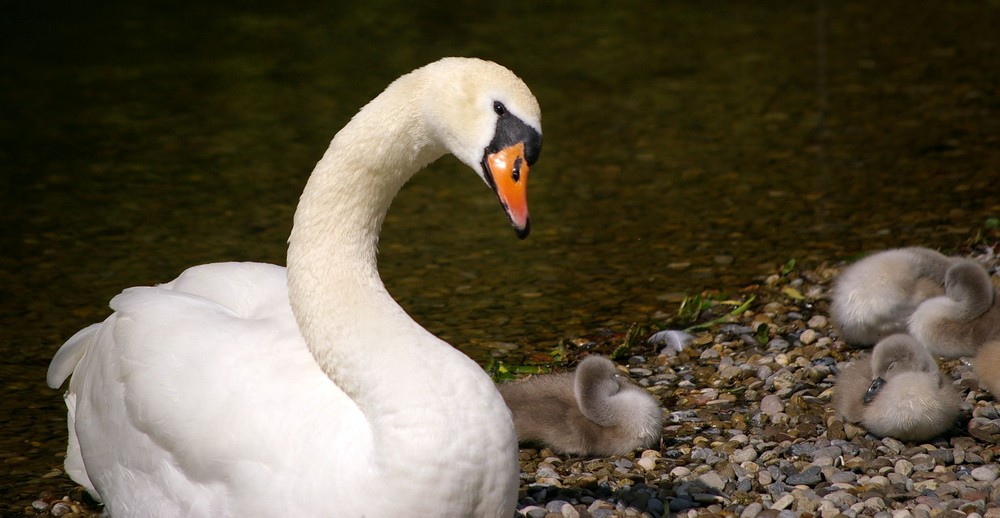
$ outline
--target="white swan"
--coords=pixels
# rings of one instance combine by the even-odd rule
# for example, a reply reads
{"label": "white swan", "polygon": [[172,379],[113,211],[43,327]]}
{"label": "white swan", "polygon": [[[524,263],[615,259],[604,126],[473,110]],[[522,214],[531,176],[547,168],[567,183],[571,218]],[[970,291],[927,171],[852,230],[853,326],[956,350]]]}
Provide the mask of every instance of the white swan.
{"label": "white swan", "polygon": [[975,260],[962,258],[956,261],[947,271],[945,281],[945,295],[932,298],[921,303],[909,318],[908,331],[929,349],[932,353],[942,357],[955,358],[975,355],[982,344],[992,340],[1000,340],[1000,308],[990,276],[986,269]]}
{"label": "white swan", "polygon": [[876,435],[893,437],[902,440],[919,441],[932,438],[948,430],[954,423],[961,409],[961,399],[951,382],[942,375],[934,358],[916,339],[903,333],[884,338],[874,346],[870,358],[864,355],[846,367],[838,374],[834,389],[834,409],[849,422],[859,423]]}
{"label": "white swan", "polygon": [[844,269],[834,282],[830,311],[833,323],[847,342],[864,345],[871,345],[890,334],[906,332],[908,317],[922,301],[944,293],[944,277],[952,259],[933,250],[920,247],[911,247],[883,251],[867,256]]}
{"label": "white swan", "polygon": [[422,167],[449,151],[475,170],[493,188],[521,237],[529,230],[525,190],[528,172],[541,150],[540,113],[537,102],[519,78],[498,64],[473,59],[447,58],[404,75],[368,104],[337,134],[313,172],[298,205],[289,244],[287,270],[266,264],[232,263],[197,266],[164,286],[129,288],[112,300],[113,315],[73,336],[53,358],[47,383],[56,388],[72,373],[67,399],[70,434],[66,471],[101,501],[112,516],[335,516],[339,517],[468,516],[511,517],[516,503],[519,473],[516,437],[509,412],[491,380],[477,364],[415,323],[384,289],[375,262],[378,233],[390,202],[405,181]]}
{"label": "white swan", "polygon": [[563,373],[539,375],[512,382],[502,383],[498,387],[513,416],[516,431],[521,442],[542,444],[564,453],[584,455],[622,455],[641,447],[650,447],[658,441],[662,427],[662,410],[657,400],[644,389],[619,376],[613,362],[603,356],[588,356],[580,364],[575,373]]}

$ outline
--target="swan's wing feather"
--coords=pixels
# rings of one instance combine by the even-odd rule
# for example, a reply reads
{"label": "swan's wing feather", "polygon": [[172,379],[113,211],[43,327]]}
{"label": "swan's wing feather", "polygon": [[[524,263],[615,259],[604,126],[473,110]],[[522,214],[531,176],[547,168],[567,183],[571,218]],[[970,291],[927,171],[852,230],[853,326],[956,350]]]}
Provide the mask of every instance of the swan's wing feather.
{"label": "swan's wing feather", "polygon": [[[108,445],[80,452],[85,473],[104,494],[126,494],[133,503],[144,500],[136,491],[146,494],[148,502],[178,502],[193,515],[219,515],[233,512],[226,501],[256,506],[255,511],[294,504],[273,499],[262,503],[258,495],[293,494],[308,490],[311,482],[319,493],[322,480],[313,470],[331,467],[291,465],[292,461],[322,454],[325,446],[345,439],[357,447],[337,455],[350,456],[371,451],[364,420],[355,404],[326,377],[308,351],[289,308],[284,290],[279,290],[279,301],[249,300],[241,290],[219,292],[222,281],[179,290],[177,281],[156,287],[129,288],[111,301],[116,312],[97,328],[72,378],[71,392],[76,399],[76,421],[88,424],[80,429],[80,443]],[[228,307],[191,291],[243,303],[242,311],[250,307],[267,308],[268,315],[239,314]],[[291,422],[301,426],[303,415],[318,421],[311,430],[290,430]],[[214,272],[242,274],[248,271],[234,265]],[[244,490],[240,495],[231,494],[235,487]]]}
{"label": "swan's wing feather", "polygon": [[71,374],[86,351],[91,341],[101,325],[100,323],[95,323],[77,332],[63,344],[54,356],[48,369],[46,379],[48,386],[54,389],[60,387]]}

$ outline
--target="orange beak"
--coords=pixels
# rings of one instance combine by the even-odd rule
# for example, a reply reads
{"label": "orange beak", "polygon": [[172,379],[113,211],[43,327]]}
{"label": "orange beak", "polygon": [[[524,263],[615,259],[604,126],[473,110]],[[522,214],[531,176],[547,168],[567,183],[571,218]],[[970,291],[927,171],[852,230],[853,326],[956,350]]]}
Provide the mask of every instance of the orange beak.
{"label": "orange beak", "polygon": [[484,162],[487,167],[492,185],[519,238],[524,239],[530,233],[530,223],[526,192],[529,167],[524,155],[524,143],[517,143],[485,157]]}

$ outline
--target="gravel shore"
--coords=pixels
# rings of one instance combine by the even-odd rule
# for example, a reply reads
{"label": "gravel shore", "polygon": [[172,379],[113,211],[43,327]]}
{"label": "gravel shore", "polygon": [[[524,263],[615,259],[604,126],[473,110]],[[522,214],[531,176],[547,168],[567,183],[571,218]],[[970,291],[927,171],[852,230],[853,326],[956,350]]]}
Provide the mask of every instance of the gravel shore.
{"label": "gravel shore", "polygon": [[[614,355],[615,361],[661,401],[667,415],[661,447],[611,458],[575,458],[535,449],[523,449],[519,513],[530,518],[704,516],[933,517],[1000,516],[1000,404],[977,384],[968,366],[960,360],[942,362],[942,370],[965,396],[963,412],[950,432],[927,443],[908,443],[874,436],[835,417],[830,403],[836,371],[859,354],[839,339],[828,318],[828,290],[841,265],[819,265],[807,270],[788,268],[723,299],[704,295],[698,313],[686,318],[703,326],[691,331],[694,340],[682,351],[648,343],[650,334],[665,327],[675,327],[682,319],[673,314],[655,315],[650,325],[607,331],[565,342],[562,353],[568,365],[587,354]],[[33,516],[90,516],[94,507],[47,496],[24,513]]]}
{"label": "gravel shore", "polygon": [[[522,450],[522,514],[533,518],[594,517],[724,516],[916,517],[965,516],[1000,517],[1000,403],[980,387],[966,364],[956,359],[940,365],[965,397],[963,412],[949,433],[926,443],[906,443],[890,438],[879,438],[834,416],[830,402],[836,372],[859,354],[839,339],[828,318],[828,289],[840,266],[822,265],[810,270],[775,274],[735,296],[739,300],[755,299],[743,313],[726,315],[736,305],[717,304],[698,320],[722,320],[702,331],[693,332],[694,342],[682,352],[659,352],[641,339],[619,360],[638,383],[648,388],[661,400],[668,414],[661,447],[625,457],[602,459],[566,458],[545,450]],[[575,342],[581,350],[608,354],[629,337],[610,332],[604,336]]]}

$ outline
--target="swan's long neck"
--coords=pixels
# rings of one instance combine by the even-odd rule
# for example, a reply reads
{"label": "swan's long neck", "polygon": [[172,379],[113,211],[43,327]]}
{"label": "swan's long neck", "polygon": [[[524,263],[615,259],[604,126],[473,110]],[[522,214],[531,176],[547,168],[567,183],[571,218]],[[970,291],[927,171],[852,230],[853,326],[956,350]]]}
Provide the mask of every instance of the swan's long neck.
{"label": "swan's long neck", "polygon": [[307,344],[323,369],[339,387],[362,404],[367,396],[378,395],[379,374],[398,352],[397,341],[406,344],[428,340],[430,336],[404,312],[385,290],[377,270],[376,253],[380,228],[392,200],[404,183],[424,165],[442,155],[446,151],[426,138],[413,94],[421,88],[419,82],[411,74],[398,80],[357,114],[334,138],[329,148],[310,176],[296,211],[287,256],[290,302]]}
{"label": "swan's long neck", "polygon": [[[395,484],[387,489],[397,495],[407,491],[427,492],[427,487],[412,483],[414,469],[437,474],[439,497],[459,501],[466,498],[471,506],[496,504],[470,488],[501,488],[499,498],[510,499],[516,486],[516,439],[509,413],[491,380],[475,362],[423,329],[407,315],[386,291],[377,272],[376,251],[380,228],[393,197],[417,170],[445,153],[445,149],[428,135],[420,114],[421,81],[413,74],[399,79],[361,111],[335,137],[309,179],[296,212],[288,250],[288,277],[290,302],[304,338],[314,357],[333,383],[353,399],[365,417],[359,433],[372,440],[362,453],[352,453],[358,479],[373,480],[372,484]],[[454,471],[446,465],[456,459],[494,465],[477,476],[448,481],[447,476]],[[460,429],[462,441],[447,441]],[[428,495],[408,495],[416,500]]]}

